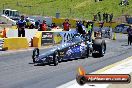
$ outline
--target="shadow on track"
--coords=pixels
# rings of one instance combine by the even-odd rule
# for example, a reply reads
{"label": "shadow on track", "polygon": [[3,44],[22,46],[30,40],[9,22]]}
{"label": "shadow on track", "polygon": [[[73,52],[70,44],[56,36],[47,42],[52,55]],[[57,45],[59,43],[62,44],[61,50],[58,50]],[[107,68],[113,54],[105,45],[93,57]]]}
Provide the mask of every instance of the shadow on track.
{"label": "shadow on track", "polygon": [[30,64],[35,64],[33,62],[29,62],[31,63],[27,63]]}
{"label": "shadow on track", "polygon": [[[63,63],[70,62],[78,60],[82,60],[87,59],[86,57],[82,57],[84,58],[77,58],[73,59],[63,60],[60,62],[58,63]],[[44,66],[48,65],[51,66],[55,66],[51,63],[52,64],[48,63],[35,63],[31,62],[27,64],[34,64],[34,66]],[[96,58],[100,58],[104,56],[99,56],[99,54],[97,54],[93,57],[94,56],[89,56],[88,58],[90,57]]]}
{"label": "shadow on track", "polygon": [[120,45],[123,46],[130,46],[127,44],[122,44],[124,45]]}

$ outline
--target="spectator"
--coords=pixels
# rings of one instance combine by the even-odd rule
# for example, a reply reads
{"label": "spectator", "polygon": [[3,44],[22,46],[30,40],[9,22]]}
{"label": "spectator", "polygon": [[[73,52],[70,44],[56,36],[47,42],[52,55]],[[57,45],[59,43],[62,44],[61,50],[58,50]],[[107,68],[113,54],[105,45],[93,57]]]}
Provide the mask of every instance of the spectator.
{"label": "spectator", "polygon": [[31,24],[29,20],[27,18],[26,20],[26,24],[25,28],[29,28]]}
{"label": "spectator", "polygon": [[108,22],[108,15],[110,14],[106,13],[105,15],[106,19],[106,22]]}
{"label": "spectator", "polygon": [[38,29],[40,24],[40,20],[37,20],[35,23],[35,29]]}
{"label": "spectator", "polygon": [[43,23],[41,25],[41,29],[42,31],[46,31],[47,29],[47,25],[45,20],[43,20]]}
{"label": "spectator", "polygon": [[52,23],[51,26],[51,28],[57,28],[56,24],[54,23]]}
{"label": "spectator", "polygon": [[42,22],[39,26],[39,27],[38,31],[42,31]]}
{"label": "spectator", "polygon": [[106,18],[106,14],[104,12],[103,16],[103,20],[104,22]]}
{"label": "spectator", "polygon": [[24,15],[22,15],[21,18],[17,23],[18,33],[18,37],[21,37],[22,34],[22,37],[25,37],[25,31],[26,21],[24,19]]}
{"label": "spectator", "polygon": [[92,40],[91,36],[92,36],[93,27],[93,23],[89,22],[87,22],[86,27],[86,34],[88,34],[89,38],[90,43]]}
{"label": "spectator", "polygon": [[66,19],[62,26],[63,26],[64,31],[69,31],[70,27],[70,24],[68,19]]}
{"label": "spectator", "polygon": [[113,17],[113,13],[109,15],[109,17],[110,21],[108,22],[112,22]]}
{"label": "spectator", "polygon": [[101,13],[99,11],[98,14],[97,12],[99,21],[101,21]]}
{"label": "spectator", "polygon": [[127,30],[128,34],[128,45],[131,45],[132,41],[132,25],[130,26],[129,27]]}
{"label": "spectator", "polygon": [[85,26],[85,19],[82,23],[83,26]]}
{"label": "spectator", "polygon": [[81,21],[77,21],[76,26],[77,32],[80,34],[85,34],[86,32],[85,28],[84,27],[84,26]]}
{"label": "spectator", "polygon": [[97,14],[94,14],[93,17],[93,21],[97,21]]}
{"label": "spectator", "polygon": [[29,29],[34,29],[35,28],[34,24],[31,24],[29,27]]}
{"label": "spectator", "polygon": [[100,22],[99,24],[100,28],[101,36],[102,38],[102,29],[104,25],[104,22]]}

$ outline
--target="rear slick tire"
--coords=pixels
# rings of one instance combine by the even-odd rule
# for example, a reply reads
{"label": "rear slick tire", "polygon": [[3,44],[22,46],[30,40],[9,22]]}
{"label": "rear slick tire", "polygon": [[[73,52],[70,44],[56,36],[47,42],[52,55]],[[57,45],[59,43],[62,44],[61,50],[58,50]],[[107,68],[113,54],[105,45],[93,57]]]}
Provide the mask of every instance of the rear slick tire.
{"label": "rear slick tire", "polygon": [[94,53],[92,54],[94,58],[95,57],[98,55],[101,57],[104,56],[106,49],[106,45],[105,40],[99,39],[95,39],[97,40],[94,40],[93,48],[94,50],[100,52],[97,54],[98,53]]}

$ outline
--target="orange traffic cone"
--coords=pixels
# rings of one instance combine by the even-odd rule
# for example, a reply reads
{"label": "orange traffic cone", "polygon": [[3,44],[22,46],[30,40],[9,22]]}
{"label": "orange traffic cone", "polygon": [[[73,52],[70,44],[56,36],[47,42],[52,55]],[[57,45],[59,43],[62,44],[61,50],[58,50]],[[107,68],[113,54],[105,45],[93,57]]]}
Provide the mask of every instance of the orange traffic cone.
{"label": "orange traffic cone", "polygon": [[6,35],[6,29],[5,27],[2,31],[2,36],[3,38],[7,38]]}

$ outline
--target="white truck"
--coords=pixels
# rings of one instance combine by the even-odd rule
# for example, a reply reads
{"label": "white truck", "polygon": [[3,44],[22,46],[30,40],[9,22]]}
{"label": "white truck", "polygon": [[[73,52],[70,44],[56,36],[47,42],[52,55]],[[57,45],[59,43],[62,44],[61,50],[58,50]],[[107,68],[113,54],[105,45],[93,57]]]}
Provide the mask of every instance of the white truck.
{"label": "white truck", "polygon": [[[0,19],[0,20],[5,22],[6,23],[14,25],[16,25],[16,23],[20,18],[20,12],[17,10],[8,9],[4,9],[2,12]],[[25,18],[28,20],[33,24],[35,24],[35,23],[34,19],[30,19],[29,17]]]}
{"label": "white truck", "polygon": [[6,22],[4,23],[15,25],[16,23],[19,19],[20,18],[19,11],[10,9],[4,9],[3,11],[2,9],[2,13],[0,19],[0,20]]}

